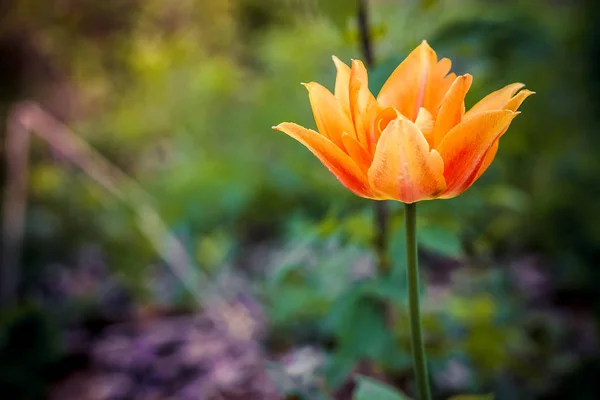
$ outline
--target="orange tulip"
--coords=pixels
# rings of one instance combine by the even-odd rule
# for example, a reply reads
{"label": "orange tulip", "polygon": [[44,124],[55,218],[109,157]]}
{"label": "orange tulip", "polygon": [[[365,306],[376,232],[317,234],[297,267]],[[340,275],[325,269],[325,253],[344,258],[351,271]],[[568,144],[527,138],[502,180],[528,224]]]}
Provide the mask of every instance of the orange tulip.
{"label": "orange tulip", "polygon": [[492,93],[465,112],[464,98],[473,81],[470,74],[460,76],[450,73],[451,61],[445,57],[438,61],[435,51],[424,40],[394,71],[383,86],[376,99],[369,90],[367,72],[361,60],[353,60],[351,68],[334,56],[337,73],[334,93],[314,81],[303,85],[307,88],[318,132],[286,121],[274,127],[294,138],[307,147],[336,177],[341,183],[358,196],[378,200],[396,200],[406,203],[438,198],[453,198],[468,189],[487,169],[496,155],[499,139],[505,133],[523,101],[534,92],[523,89],[524,84],[514,83]]}

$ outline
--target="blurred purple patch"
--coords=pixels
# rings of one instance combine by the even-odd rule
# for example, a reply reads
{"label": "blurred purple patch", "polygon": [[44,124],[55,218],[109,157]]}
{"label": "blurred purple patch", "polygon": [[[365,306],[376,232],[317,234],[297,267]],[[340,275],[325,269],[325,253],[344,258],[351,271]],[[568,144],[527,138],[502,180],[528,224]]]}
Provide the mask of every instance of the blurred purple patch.
{"label": "blurred purple patch", "polygon": [[61,394],[60,400],[83,399],[82,391],[93,392],[93,400],[115,400],[129,398],[138,400],[173,399],[207,400],[212,399],[277,399],[275,388],[268,379],[263,363],[264,357],[259,341],[263,329],[258,306],[249,299],[242,301],[213,304],[201,315],[153,317],[148,320],[112,325],[104,329],[99,338],[93,341],[89,350],[92,358],[90,372],[93,378],[83,388],[71,395]]}

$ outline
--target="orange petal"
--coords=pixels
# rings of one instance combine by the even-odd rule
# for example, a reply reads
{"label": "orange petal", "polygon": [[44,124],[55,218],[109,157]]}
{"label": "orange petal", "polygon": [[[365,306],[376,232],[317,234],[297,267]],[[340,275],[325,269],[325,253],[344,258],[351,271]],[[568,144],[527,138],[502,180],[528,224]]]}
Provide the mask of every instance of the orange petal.
{"label": "orange petal", "polygon": [[424,136],[415,124],[401,117],[390,122],[382,134],[377,146],[373,162],[368,172],[369,181],[373,189],[384,194],[384,198],[397,200],[407,203],[434,198],[445,189],[445,183],[443,175],[444,163],[437,151],[431,150]]}
{"label": "orange petal", "polygon": [[351,73],[350,67],[343,62],[338,58],[336,56],[332,56],[334,62],[336,67],[337,72],[335,84],[334,94],[336,98],[341,105],[343,109],[350,119],[349,93],[350,71]]}
{"label": "orange petal", "polygon": [[[506,127],[495,141],[487,152],[479,165],[470,179],[465,185],[466,186],[465,190],[469,188],[476,180],[478,180],[489,167],[493,161],[499,149],[499,141],[506,131],[507,131],[508,127]],[[527,97],[535,93],[528,90],[523,90],[513,97],[503,108],[507,110],[516,111]]]}
{"label": "orange petal", "polygon": [[[499,140],[496,140],[490,148],[486,153],[484,157],[467,180],[463,184],[461,193],[465,191],[477,181],[483,174],[491,164],[497,153],[499,146]],[[444,198],[444,196],[441,197]]]}
{"label": "orange petal", "polygon": [[514,117],[519,114],[508,110],[493,110],[479,113],[455,126],[442,140],[437,149],[444,161],[444,174],[447,184],[447,188],[441,198],[449,198],[454,197],[466,190],[468,184],[473,173],[480,165],[488,150],[498,138],[506,129]]}
{"label": "orange petal", "polygon": [[499,147],[499,140],[496,140],[487,152],[481,164],[477,170],[474,178],[471,184],[481,177],[485,171],[486,171],[493,161],[498,151]]}
{"label": "orange petal", "polygon": [[358,141],[351,136],[346,133],[342,133],[342,139],[347,153],[355,162],[366,174],[372,161],[372,157],[369,154]]}
{"label": "orange petal", "polygon": [[351,122],[342,109],[341,105],[330,91],[318,83],[312,82],[304,85],[307,89],[309,93],[309,97],[315,121],[319,132],[340,147],[342,147],[341,136],[343,132],[347,132],[353,135],[354,131]]}
{"label": "orange petal", "polygon": [[357,139],[362,146],[370,151],[373,144],[369,138],[373,120],[377,112],[378,106],[377,101],[371,93],[368,87],[368,76],[367,71],[363,63],[359,60],[353,60],[350,76],[349,92],[350,110],[353,123]]}
{"label": "orange petal", "polygon": [[435,67],[436,73],[434,74],[438,77],[443,79],[444,77],[448,75],[451,69],[452,65],[452,63],[450,59],[446,58],[442,58],[436,65]]}
{"label": "orange petal", "polygon": [[415,123],[421,131],[425,137],[431,147],[432,147],[433,139],[434,121],[433,117],[430,112],[426,109],[422,107],[419,110]]}
{"label": "orange petal", "polygon": [[[364,124],[367,136],[367,144],[366,148],[370,155],[374,154],[374,153],[379,135],[374,131],[374,123],[377,116],[381,112],[381,107],[373,96],[373,100],[363,114]],[[375,138],[377,135],[377,139]]]}
{"label": "orange petal", "polygon": [[375,145],[372,147],[376,147],[376,145],[382,133],[390,122],[399,117],[400,115],[398,111],[392,107],[385,108],[380,108],[377,113],[373,121],[373,125],[371,129],[372,135],[371,140]]}
{"label": "orange petal", "polygon": [[489,110],[498,110],[502,109],[505,104],[512,98],[517,91],[525,86],[524,84],[520,83],[515,83],[508,85],[501,89],[493,92],[481,100],[470,109],[465,115],[466,118],[476,113]]}
{"label": "orange petal", "polygon": [[368,198],[372,197],[367,178],[365,174],[349,156],[327,138],[314,131],[305,128],[293,123],[285,122],[272,128],[287,134],[297,140],[309,149],[336,178],[347,188],[359,196]]}
{"label": "orange petal", "polygon": [[503,109],[505,109],[513,111],[517,111],[518,109],[526,98],[533,94],[535,94],[535,92],[528,90],[524,89],[526,90],[523,90],[518,93],[504,105]]}
{"label": "orange petal", "polygon": [[452,73],[448,74],[451,68],[451,61],[445,57],[437,63],[437,64],[434,68],[433,73],[431,74],[427,89],[427,93],[425,98],[424,107],[431,112],[433,117],[436,118],[440,104],[442,101],[446,93],[456,78],[456,74]]}
{"label": "orange petal", "polygon": [[[427,89],[430,77],[437,63],[437,56],[434,50],[428,45],[425,40],[416,49],[412,51],[390,76],[383,86],[377,98],[381,105],[385,107],[390,106],[395,108],[406,117],[413,121],[416,119],[419,110],[425,103],[425,98],[427,94]],[[447,61],[441,66],[446,67]]]}
{"label": "orange petal", "polygon": [[467,93],[471,86],[472,81],[472,77],[469,73],[464,75],[460,76],[455,80],[442,101],[436,120],[433,134],[434,140],[434,149],[439,144],[447,132],[461,121],[464,111],[464,100]]}

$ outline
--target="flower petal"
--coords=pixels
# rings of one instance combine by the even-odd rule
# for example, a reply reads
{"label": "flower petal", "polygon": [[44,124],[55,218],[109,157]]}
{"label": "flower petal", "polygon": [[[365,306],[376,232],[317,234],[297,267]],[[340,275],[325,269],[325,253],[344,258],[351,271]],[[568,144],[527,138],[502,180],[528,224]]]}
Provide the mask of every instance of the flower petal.
{"label": "flower petal", "polygon": [[499,110],[514,96],[517,91],[525,86],[523,83],[514,83],[509,85],[508,85],[503,88],[491,93],[476,104],[465,114],[465,118],[469,117],[479,112],[490,110]]}
{"label": "flower petal", "polygon": [[[377,144],[382,133],[391,121],[401,116],[397,110],[392,107],[382,108],[380,107],[373,121],[373,125],[371,128],[371,133],[372,137],[370,139],[373,144],[373,150],[374,150]],[[374,153],[372,150],[371,153]]]}
{"label": "flower petal", "polygon": [[451,64],[450,59],[444,58],[438,62],[436,53],[424,40],[396,69],[384,84],[377,98],[382,106],[391,106],[396,108],[405,116],[411,120],[415,120],[421,107],[426,108],[435,119],[442,98],[456,77],[454,73],[449,75]]}
{"label": "flower petal", "polygon": [[451,67],[451,60],[444,58],[438,62],[434,68],[433,73],[431,74],[427,89],[427,92],[424,103],[424,107],[431,113],[434,118],[436,118],[441,103],[446,93],[456,78],[456,74],[453,73],[449,74]]}
{"label": "flower petal", "polygon": [[342,108],[350,119],[349,93],[350,71],[351,73],[350,67],[343,62],[338,58],[336,56],[332,56],[334,62],[336,67],[337,72],[335,84],[334,94],[339,103],[341,104]]}
{"label": "flower petal", "polygon": [[431,113],[426,109],[422,107],[419,110],[415,123],[421,131],[431,147],[433,143],[433,136],[434,126],[435,122]]}
{"label": "flower petal", "polygon": [[[507,126],[500,135],[498,139],[496,139],[490,148],[486,153],[482,161],[476,171],[473,178],[471,183],[467,187],[467,188],[471,186],[477,179],[479,179],[492,163],[496,155],[499,148],[499,141],[506,131],[507,131],[508,127]],[[503,108],[512,111],[517,111],[520,106],[526,98],[536,93],[528,90],[522,90],[510,100]]]}
{"label": "flower petal", "polygon": [[444,163],[437,151],[431,150],[425,138],[416,125],[403,117],[399,117],[389,123],[383,132],[378,142],[373,162],[368,172],[369,181],[373,189],[378,191],[388,199],[393,199],[408,203],[434,198],[445,189],[445,183],[443,175]]}
{"label": "flower petal", "polygon": [[349,92],[350,110],[351,115],[358,142],[366,149],[370,152],[374,145],[369,138],[373,120],[379,108],[377,101],[368,88],[368,76],[367,71],[363,63],[359,60],[353,60],[350,76]]}
{"label": "flower petal", "polygon": [[435,123],[433,135],[434,139],[433,144],[434,149],[439,144],[445,135],[451,129],[460,122],[464,113],[464,100],[467,93],[471,86],[472,77],[469,73],[456,78],[442,101]]}
{"label": "flower petal", "polygon": [[[507,132],[508,125],[501,133],[488,150],[479,165],[474,171],[469,179],[465,182],[463,191],[467,189],[477,180],[478,180],[489,167],[493,161],[498,151],[500,138]],[[527,97],[535,93],[528,90],[522,90],[505,104],[504,108],[505,110],[516,111]]]}
{"label": "flower petal", "polygon": [[497,139],[486,153],[480,165],[477,170],[474,178],[467,188],[478,179],[479,179],[491,164],[493,161],[498,151],[499,147],[499,139]]}
{"label": "flower petal", "polygon": [[346,133],[342,133],[342,141],[347,153],[364,172],[366,173],[368,170],[372,161],[372,157],[355,138],[351,136]]}
{"label": "flower petal", "polygon": [[[417,48],[410,53],[407,57],[395,70],[390,76],[381,89],[377,98],[381,105],[385,107],[390,106],[395,108],[406,117],[413,121],[416,119],[419,109],[425,104],[425,99],[430,76],[437,62],[437,56],[434,50],[430,47],[425,40]],[[443,68],[448,64],[444,61]]]}
{"label": "flower petal", "polygon": [[480,165],[488,150],[506,129],[514,117],[519,114],[508,110],[493,110],[479,113],[455,126],[442,140],[437,149],[444,161],[444,176],[447,183],[447,187],[441,198],[451,198],[463,192],[468,186],[471,176]]}
{"label": "flower petal", "polygon": [[513,111],[517,111],[525,99],[531,95],[535,94],[535,92],[525,89],[518,93],[513,97],[504,105],[503,109],[505,109]]}
{"label": "flower petal", "polygon": [[437,73],[443,78],[445,76],[450,72],[452,66],[452,62],[450,59],[446,58],[442,58],[436,65],[436,69],[438,69]]}
{"label": "flower petal", "polygon": [[319,132],[324,136],[328,138],[339,147],[342,147],[341,136],[343,132],[354,134],[354,130],[348,117],[344,112],[341,105],[330,91],[318,83],[312,82],[304,85],[307,89],[309,93],[309,97],[315,121]]}
{"label": "flower petal", "polygon": [[287,134],[297,140],[309,149],[336,178],[347,188],[359,196],[369,198],[373,198],[368,182],[367,176],[348,155],[327,138],[312,130],[307,129],[294,123],[284,122],[272,128]]}

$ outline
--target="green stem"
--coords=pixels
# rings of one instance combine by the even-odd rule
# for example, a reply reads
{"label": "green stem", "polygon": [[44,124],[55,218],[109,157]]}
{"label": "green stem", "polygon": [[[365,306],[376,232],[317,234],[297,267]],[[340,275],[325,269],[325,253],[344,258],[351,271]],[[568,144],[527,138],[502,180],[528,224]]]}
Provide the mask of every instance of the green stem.
{"label": "green stem", "polygon": [[430,400],[431,396],[429,386],[425,352],[420,314],[419,295],[419,280],[416,229],[416,203],[405,204],[405,223],[406,239],[407,269],[411,338],[414,371],[418,389],[418,400]]}

